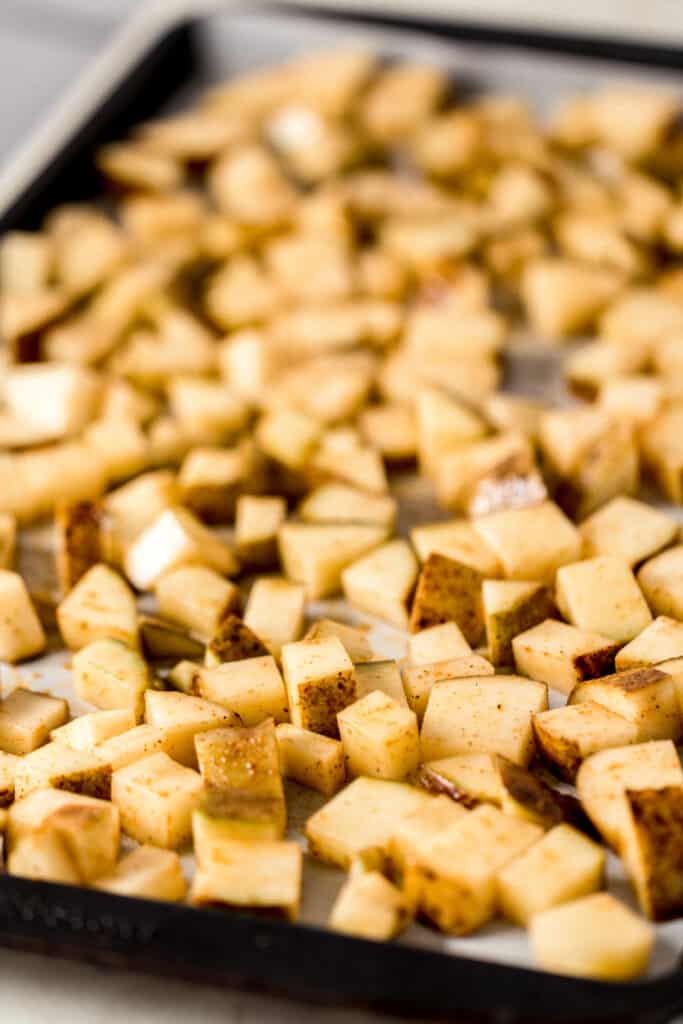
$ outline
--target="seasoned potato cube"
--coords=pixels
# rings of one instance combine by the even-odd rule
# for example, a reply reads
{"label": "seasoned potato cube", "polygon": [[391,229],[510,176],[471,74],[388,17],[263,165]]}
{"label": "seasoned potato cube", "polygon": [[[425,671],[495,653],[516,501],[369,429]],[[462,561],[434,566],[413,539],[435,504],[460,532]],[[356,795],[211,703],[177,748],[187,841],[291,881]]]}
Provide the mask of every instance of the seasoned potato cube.
{"label": "seasoned potato cube", "polygon": [[104,560],[103,551],[102,514],[101,506],[96,502],[87,500],[70,503],[59,503],[55,510],[55,561],[60,590],[62,594],[68,593],[89,569]]}
{"label": "seasoned potato cube", "polygon": [[623,644],[631,640],[652,621],[652,615],[631,571],[624,562],[611,556],[600,556],[558,569],[556,585],[557,602],[562,614],[580,629],[593,629],[617,643]]}
{"label": "seasoned potato cube", "polygon": [[337,896],[329,920],[329,927],[334,931],[376,941],[388,940],[396,936],[408,923],[409,915],[405,899],[401,892],[378,871],[372,871],[358,877],[348,879]]}
{"label": "seasoned potato cube", "polygon": [[344,786],[346,779],[346,770],[343,746],[341,742],[288,723],[282,723],[275,728],[282,774],[305,786],[316,790],[327,796],[331,796]]}
{"label": "seasoned potato cube", "polygon": [[534,915],[550,908],[588,895],[602,887],[606,853],[600,846],[569,825],[559,824],[519,857],[508,864],[498,876],[498,898],[504,914],[512,921],[525,927]]}
{"label": "seasoned potato cube", "polygon": [[352,775],[399,780],[416,770],[419,760],[420,749],[417,719],[413,712],[403,707],[380,691],[375,691],[340,712],[337,719],[349,771]]}
{"label": "seasoned potato cube", "polygon": [[629,832],[629,813],[626,791],[683,785],[683,772],[674,744],[669,740],[660,740],[618,748],[603,750],[592,755],[583,762],[578,772],[576,782],[578,795],[587,814],[609,844],[622,854]]}
{"label": "seasoned potato cube", "polygon": [[246,726],[256,725],[270,716],[280,723],[288,719],[288,703],[285,685],[274,658],[270,655],[237,661],[231,661],[214,668],[199,668],[195,678],[195,692],[201,697],[236,713]]}
{"label": "seasoned potato cube", "polygon": [[471,653],[471,648],[457,625],[453,622],[447,622],[426,629],[408,636],[408,654],[410,662],[414,665],[424,665],[464,657]]}
{"label": "seasoned potato cube", "polygon": [[615,657],[615,668],[620,671],[655,665],[662,662],[683,657],[683,624],[665,616],[659,616],[628,644],[619,650]]}
{"label": "seasoned potato cube", "polygon": [[234,713],[206,700],[176,692],[168,692],[149,690],[145,692],[145,721],[163,731],[166,737],[166,751],[173,759],[181,764],[191,767],[196,766],[195,736],[206,731],[240,723],[239,719]]}
{"label": "seasoned potato cube", "polygon": [[411,613],[410,626],[411,632],[418,632],[428,627],[450,621],[455,621],[468,642],[474,646],[479,640],[483,631],[482,575],[477,571],[464,563],[433,552],[424,563],[418,582]]}
{"label": "seasoned potato cube", "polygon": [[[198,447],[190,449],[183,460],[178,476],[181,503],[204,523],[218,524],[230,523],[234,520],[237,500],[242,491],[257,486],[260,480],[261,465],[252,441],[246,440],[232,448],[208,447]],[[227,571],[216,566],[222,572]]]}
{"label": "seasoned potato cube", "polygon": [[467,753],[427,762],[421,766],[418,778],[419,784],[429,792],[444,794],[452,801],[465,808],[471,808],[481,803],[491,803],[499,807],[502,802],[502,788],[500,776],[495,763],[496,755],[481,753]]}
{"label": "seasoned potato cube", "polygon": [[24,756],[17,768],[15,775],[15,798],[20,799],[35,789],[50,787],[102,799],[109,799],[111,784],[111,768],[94,753],[86,751],[77,751],[62,744],[52,742]]}
{"label": "seasoned potato cube", "polygon": [[126,853],[116,865],[112,872],[96,880],[94,888],[119,895],[176,902],[183,900],[187,892],[187,883],[184,877],[180,859],[175,852],[148,845],[144,845]]}
{"label": "seasoned potato cube", "polygon": [[445,757],[458,753],[477,752],[500,753],[517,764],[527,765],[534,754],[532,715],[547,709],[547,687],[542,683],[531,681],[518,676],[497,676],[493,675],[459,679],[435,684],[431,691],[421,730],[422,759],[426,761]]}
{"label": "seasoned potato cube", "polygon": [[482,593],[483,597],[488,656],[494,665],[506,665],[514,663],[512,642],[515,637],[551,616],[554,608],[552,599],[549,589],[541,584],[515,581],[484,580]]}
{"label": "seasoned potato cube", "polygon": [[212,569],[205,566],[196,565],[180,567],[165,574],[157,582],[155,590],[161,616],[185,626],[199,637],[208,641],[228,614],[239,611],[240,603],[239,591],[235,584],[225,579]]}
{"label": "seasoned potato cube", "polygon": [[46,642],[45,634],[24,581],[21,576],[7,569],[0,569],[0,598],[2,602],[3,614],[0,624],[0,658],[5,661],[14,662],[37,655],[44,649]]}
{"label": "seasoned potato cube", "polygon": [[382,526],[389,530],[393,529],[395,523],[397,508],[396,500],[388,495],[370,494],[342,483],[331,482],[320,486],[306,496],[299,506],[298,513],[302,520],[309,523],[342,522],[372,523]]}
{"label": "seasoned potato cube", "polygon": [[[683,443],[681,432],[683,417],[679,403],[663,410],[647,424],[647,428],[642,431],[642,452],[643,462],[663,493],[670,501],[680,504],[683,497]],[[677,347],[678,337],[680,330],[680,325],[670,341]],[[666,355],[671,361],[671,349]],[[677,312],[680,317],[680,308],[677,303]],[[662,344],[659,350],[667,352]],[[658,359],[663,362],[664,354]]]}
{"label": "seasoned potato cube", "polygon": [[648,560],[637,573],[637,581],[653,614],[658,615],[665,615],[683,622],[683,545],[677,545]]}
{"label": "seasoned potato cube", "polygon": [[63,699],[17,687],[10,695],[0,702],[0,750],[20,756],[37,749],[46,742],[51,731],[64,724],[69,719],[69,710],[67,702]]}
{"label": "seasoned potato cube", "polygon": [[417,421],[419,459],[422,470],[431,475],[437,469],[440,458],[458,448],[465,446],[484,437],[487,432],[487,426],[481,417],[467,407],[464,403],[437,389],[422,387],[415,396],[415,406]]}
{"label": "seasoned potato cube", "polygon": [[486,659],[474,654],[467,655],[429,664],[416,666],[407,665],[403,671],[403,686],[408,705],[421,722],[424,716],[431,691],[435,684],[443,681],[465,677],[494,674],[494,668]]}
{"label": "seasoned potato cube", "polygon": [[204,650],[204,645],[197,637],[190,633],[183,627],[172,622],[154,616],[142,615],[139,619],[139,628],[144,654],[151,659],[182,658],[200,658]]}
{"label": "seasoned potato cube", "polygon": [[365,632],[361,629],[330,619],[320,619],[312,625],[304,636],[305,640],[321,639],[331,636],[337,636],[342,643],[354,664],[373,662],[374,656],[372,648]]}
{"label": "seasoned potato cube", "polygon": [[292,722],[300,727],[334,737],[338,735],[336,715],[356,699],[356,686],[353,664],[339,639],[333,636],[324,639],[286,644],[282,649],[282,662]]}
{"label": "seasoned potato cube", "polygon": [[111,801],[119,808],[122,828],[130,837],[143,844],[148,843],[165,848],[178,848],[190,839],[192,828],[192,812],[200,801],[203,785],[199,774],[175,762],[166,753],[158,752],[118,770],[112,776]]}
{"label": "seasoned potato cube", "polygon": [[81,648],[73,657],[73,676],[75,690],[82,699],[104,710],[131,709],[137,721],[141,717],[144,701],[144,695],[151,683],[151,676],[148,666],[140,654],[119,640],[111,639],[98,639]]}
{"label": "seasoned potato cube", "polygon": [[683,910],[683,862],[681,857],[683,820],[683,787],[679,785],[625,791],[629,813],[629,827],[624,840],[623,854],[627,870],[633,882],[642,911],[653,920],[660,921],[680,917]]}
{"label": "seasoned potato cube", "polygon": [[108,710],[85,714],[78,717],[69,723],[51,731],[50,740],[62,743],[76,750],[93,750],[96,745],[133,728],[136,723],[134,710],[127,708]]}
{"label": "seasoned potato cube", "polygon": [[404,879],[404,892],[414,894],[419,911],[446,933],[462,935],[474,931],[492,918],[495,912],[497,895],[496,879],[499,872],[510,861],[540,839],[544,832],[539,826],[506,816],[490,805],[484,805],[464,815],[437,837],[419,845],[415,858],[407,864]]}
{"label": "seasoned potato cube", "polygon": [[267,648],[250,628],[236,615],[228,615],[218,626],[205,649],[204,662],[208,668],[215,667],[224,663],[262,657],[268,654]]}
{"label": "seasoned potato cube", "polygon": [[663,512],[635,499],[623,495],[613,499],[586,519],[579,528],[583,543],[583,553],[589,557],[603,555],[613,556],[622,559],[631,567],[654,555],[673,541],[677,534],[677,523],[672,517]]}
{"label": "seasoned potato cube", "polygon": [[14,564],[16,543],[17,525],[15,517],[8,513],[0,513],[0,568],[7,570],[11,570]]}
{"label": "seasoned potato cube", "polygon": [[556,571],[559,567],[575,561],[580,557],[581,539],[578,531],[557,505],[548,501],[537,505],[503,511],[477,519],[473,525],[475,529],[494,552],[501,562],[505,577],[517,580],[535,580],[552,583]]}
{"label": "seasoned potato cube", "polygon": [[240,397],[233,393],[221,382],[186,376],[173,377],[168,383],[167,388],[170,410],[190,439],[195,443],[226,444],[233,440],[245,424],[247,417],[247,407]]}
{"label": "seasoned potato cube", "polygon": [[46,828],[28,834],[21,838],[12,849],[7,859],[7,869],[9,874],[28,878],[39,881],[45,881],[73,885],[81,885],[83,881],[72,856],[61,836],[56,832]]}
{"label": "seasoned potato cube", "polygon": [[390,838],[400,821],[405,817],[416,812],[433,798],[413,787],[402,783],[376,779],[357,778],[308,819],[306,833],[311,854],[346,870],[355,856],[369,847],[386,848]]}
{"label": "seasoned potato cube", "polygon": [[294,921],[298,915],[301,891],[302,869],[302,851],[295,842],[263,840],[257,843],[225,840],[214,852],[210,860],[200,866],[193,881],[190,896],[191,902],[197,906],[223,907],[271,913]]}
{"label": "seasoned potato cube", "polygon": [[648,966],[654,941],[653,929],[609,893],[597,893],[544,911],[532,917],[529,928],[530,940],[536,962],[543,969],[559,973],[608,981],[626,981],[643,973]]}
{"label": "seasoned potato cube", "polygon": [[303,468],[312,454],[322,432],[322,425],[314,418],[292,409],[282,408],[267,413],[259,422],[256,433],[258,444],[265,455],[291,470],[299,470]]}
{"label": "seasoned potato cube", "polygon": [[260,578],[255,583],[250,592],[244,615],[244,624],[262,641],[266,648],[276,659],[280,659],[283,646],[297,640],[303,630],[305,599],[305,588],[301,585],[279,578]]}
{"label": "seasoned potato cube", "polygon": [[277,562],[277,537],[279,528],[286,519],[287,507],[285,499],[280,497],[242,495],[236,501],[235,526],[235,537],[236,551],[241,563],[251,567],[269,567]]}
{"label": "seasoned potato cube", "polygon": [[502,572],[502,566],[497,556],[471,523],[465,520],[456,520],[449,522],[438,522],[415,527],[410,532],[411,541],[421,562],[425,563],[432,553],[440,554],[465,564],[478,571],[485,577],[499,577]]}
{"label": "seasoned potato cube", "polygon": [[[386,856],[393,874],[400,878],[405,875],[407,866],[417,855],[419,850],[457,822],[467,812],[464,806],[451,800],[446,796],[440,795],[426,801],[417,811],[401,818],[390,838],[386,852]],[[413,911],[415,909],[412,898],[417,894],[404,892],[404,896],[408,897]]]}
{"label": "seasoned potato cube", "polygon": [[160,728],[146,724],[141,724],[125,732],[103,741],[94,748],[94,753],[115,771],[154,753],[167,751],[168,743],[167,734]]}
{"label": "seasoned potato cube", "polygon": [[582,760],[602,750],[629,745],[637,742],[637,726],[600,704],[587,700],[586,702],[553,709],[534,715],[533,720],[534,735],[537,749],[541,756],[567,780],[573,782]]}
{"label": "seasoned potato cube", "polygon": [[560,339],[589,327],[606,305],[615,298],[623,286],[623,276],[610,268],[593,266],[566,259],[554,258],[542,258],[528,263],[525,269],[522,284],[522,294],[526,313],[536,331],[550,341]]}
{"label": "seasoned potato cube", "polygon": [[345,568],[369,551],[377,547],[386,539],[387,530],[380,525],[347,523],[330,524],[287,523],[280,528],[278,536],[279,552],[285,574],[292,580],[303,584],[309,599],[315,600],[334,595],[340,589],[342,572]]}
{"label": "seasoned potato cube", "polygon": [[396,662],[388,660],[389,661],[377,661],[354,665],[354,673],[356,680],[356,691],[358,701],[374,691],[380,691],[396,702],[404,707],[408,706],[400,671]]}
{"label": "seasoned potato cube", "polygon": [[183,565],[196,564],[207,566],[222,574],[231,574],[237,571],[237,561],[230,547],[197,519],[186,509],[177,507],[165,510],[145,529],[128,549],[125,558],[125,573],[136,588],[143,590],[152,588],[164,573]]}
{"label": "seasoned potato cube", "polygon": [[608,638],[597,633],[584,631],[554,619],[548,619],[513,638],[512,645],[515,663],[518,672],[543,682],[565,694],[569,694],[580,681],[612,672],[618,644],[611,643]]}
{"label": "seasoned potato cube", "polygon": [[15,792],[14,780],[17,768],[20,762],[20,757],[0,750],[0,808],[8,807],[14,802]]}
{"label": "seasoned potato cube", "polygon": [[137,612],[134,595],[120,575],[104,564],[99,564],[90,569],[57,607],[57,619],[64,642],[70,649],[79,650],[94,641],[105,638],[118,639],[133,647],[138,647],[138,629]]}
{"label": "seasoned potato cube", "polygon": [[682,725],[674,682],[669,674],[652,667],[629,670],[595,680],[589,680],[579,683],[571,693],[568,703],[573,704],[590,701],[600,704],[634,724],[637,730],[637,742],[660,739],[677,739],[681,736]]}
{"label": "seasoned potato cube", "polygon": [[407,629],[409,620],[408,603],[413,591],[418,572],[417,561],[408,543],[402,540],[395,540],[382,546],[346,568],[341,576],[344,593],[349,603],[362,611],[380,618],[400,628]]}
{"label": "seasoned potato cube", "polygon": [[105,515],[103,525],[105,541],[111,549],[109,557],[118,564],[122,561],[124,548],[131,542],[165,510],[177,504],[179,497],[176,474],[165,468],[142,474],[109,493],[104,500]]}
{"label": "seasoned potato cube", "polygon": [[13,417],[36,426],[54,439],[77,434],[84,428],[94,415],[101,392],[101,378],[92,371],[84,367],[60,365],[42,363],[18,367],[6,371],[5,390],[6,407]]}

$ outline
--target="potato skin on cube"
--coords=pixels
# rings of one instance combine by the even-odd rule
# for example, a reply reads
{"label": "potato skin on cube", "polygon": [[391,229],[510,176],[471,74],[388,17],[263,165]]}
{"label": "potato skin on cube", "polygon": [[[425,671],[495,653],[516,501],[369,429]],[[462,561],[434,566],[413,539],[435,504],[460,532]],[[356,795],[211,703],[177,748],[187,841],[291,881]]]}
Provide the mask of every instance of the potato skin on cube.
{"label": "potato skin on cube", "polygon": [[419,577],[411,611],[410,630],[414,633],[445,622],[454,621],[469,644],[476,645],[482,636],[484,625],[481,589],[483,578],[478,571],[463,563],[433,552],[425,562]]}
{"label": "potato skin on cube", "polygon": [[283,674],[287,688],[291,720],[296,725],[335,738],[339,735],[336,715],[356,699],[356,685],[353,665],[340,640],[336,637],[329,637],[321,640],[303,641],[287,644],[282,649]]}

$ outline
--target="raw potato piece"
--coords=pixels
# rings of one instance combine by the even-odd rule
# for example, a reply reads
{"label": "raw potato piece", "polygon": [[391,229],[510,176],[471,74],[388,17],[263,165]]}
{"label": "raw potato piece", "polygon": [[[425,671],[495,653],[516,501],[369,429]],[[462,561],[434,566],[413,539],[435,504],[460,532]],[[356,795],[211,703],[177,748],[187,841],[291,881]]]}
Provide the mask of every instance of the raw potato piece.
{"label": "raw potato piece", "polygon": [[599,751],[635,743],[637,738],[637,726],[599,704],[587,700],[586,702],[553,709],[535,715],[533,719],[534,735],[538,752],[569,782],[573,782],[582,761]]}
{"label": "raw potato piece", "polygon": [[15,775],[15,799],[21,799],[33,790],[50,787],[101,799],[109,799],[111,788],[111,767],[94,753],[86,751],[77,751],[62,744],[51,742],[25,756],[17,768]]}
{"label": "raw potato piece", "polygon": [[558,606],[565,617],[580,629],[593,629],[619,644],[623,644],[631,640],[652,621],[652,615],[631,571],[622,561],[611,556],[598,557],[560,568],[557,573],[556,590]]}
{"label": "raw potato piece", "polygon": [[457,625],[453,622],[449,622],[430,627],[408,637],[408,655],[412,665],[422,665],[464,657],[471,653],[471,648]]}
{"label": "raw potato piece", "polygon": [[606,853],[601,847],[569,825],[561,824],[552,829],[528,850],[505,867],[498,878],[498,895],[502,911],[508,919],[524,927],[528,925],[534,915],[555,906],[589,895],[602,887]]}
{"label": "raw potato piece", "polygon": [[367,552],[377,547],[386,539],[387,533],[385,528],[379,525],[346,523],[330,525],[298,523],[286,523],[280,529],[278,539],[280,557],[285,574],[292,580],[304,584],[307,596],[311,601],[334,595],[341,587],[342,571]]}
{"label": "raw potato piece", "polygon": [[354,664],[374,662],[374,654],[365,632],[361,629],[329,619],[321,619],[314,623],[304,636],[305,640],[321,639],[331,636],[336,636],[341,641]]}
{"label": "raw potato piece", "polygon": [[132,709],[125,708],[87,713],[76,718],[69,723],[51,731],[50,739],[55,742],[60,742],[76,750],[93,750],[96,745],[108,739],[132,729],[136,723],[135,715]]}
{"label": "raw potato piece", "polygon": [[577,530],[557,505],[552,502],[544,502],[538,505],[503,511],[476,520],[473,525],[475,529],[498,557],[503,567],[504,576],[517,580],[536,580],[542,582],[552,582],[556,571],[560,566],[577,561],[581,552],[581,537]]}
{"label": "raw potato piece", "polygon": [[463,563],[433,552],[427,559],[420,574],[411,612],[410,625],[411,632],[418,632],[431,626],[450,621],[455,621],[470,645],[477,645],[483,631],[483,606],[481,594],[482,578],[480,573]]}
{"label": "raw potato piece", "polygon": [[155,591],[161,616],[184,626],[208,642],[228,614],[240,611],[240,598],[238,588],[212,569],[196,565],[181,567],[163,575],[156,584]]}
{"label": "raw potato piece", "polygon": [[354,665],[354,673],[356,680],[357,700],[362,699],[374,691],[380,691],[403,707],[408,706],[400,671],[396,662],[388,660],[389,661],[377,661]]}
{"label": "raw potato piece", "polygon": [[479,753],[469,753],[427,762],[422,765],[418,778],[419,785],[429,792],[443,794],[463,808],[472,808],[481,803],[490,803],[501,807],[503,790],[499,773],[494,762],[498,755]]}
{"label": "raw potato piece", "polygon": [[200,733],[225,726],[238,724],[239,720],[235,714],[209,701],[180,693],[149,690],[145,694],[145,719],[148,725],[152,725],[163,731],[166,736],[166,751],[176,762],[193,768],[196,764],[195,737]]}
{"label": "raw potato piece", "polygon": [[224,575],[234,574],[238,567],[237,561],[230,547],[203,524],[188,509],[177,507],[162,512],[140,535],[126,552],[125,561],[126,576],[137,589],[144,590],[154,587],[163,574],[182,565],[195,564],[205,565]]}
{"label": "raw potato piece", "polygon": [[199,774],[173,761],[167,754],[159,752],[113,772],[111,800],[119,808],[122,829],[141,844],[149,843],[164,848],[174,849],[183,845],[191,836],[192,813],[201,798],[202,782]]}
{"label": "raw potato piece", "polygon": [[127,731],[102,742],[94,748],[94,753],[103,761],[108,764],[113,772],[157,752],[167,752],[168,740],[166,733],[162,729],[146,724],[141,724]]}
{"label": "raw potato piece", "polygon": [[72,885],[81,885],[83,881],[71,856],[62,838],[54,831],[47,829],[33,832],[23,837],[12,849],[7,859],[7,870],[9,874],[41,881],[53,882]]}
{"label": "raw potato piece", "polygon": [[296,920],[299,910],[302,869],[302,851],[295,842],[261,840],[257,843],[225,840],[214,852],[210,860],[199,867],[192,884],[190,899],[193,904],[250,910],[282,916],[289,920]]}
{"label": "raw potato piece", "polygon": [[309,523],[340,522],[372,523],[383,526],[389,531],[394,528],[397,510],[397,504],[395,499],[387,495],[370,494],[340,483],[328,483],[320,486],[310,493],[299,505],[298,514],[304,521]]}
{"label": "raw potato piece", "polygon": [[252,567],[269,567],[277,562],[277,537],[279,529],[286,518],[287,508],[285,498],[278,497],[241,495],[236,501],[235,526],[235,540],[237,556],[242,564]]}
{"label": "raw potato piece", "polygon": [[347,871],[354,856],[369,848],[378,847],[386,849],[390,838],[400,821],[428,804],[433,798],[413,787],[403,783],[375,779],[357,778],[308,819],[305,830],[311,854]]}
{"label": "raw potato piece", "polygon": [[654,615],[665,615],[683,622],[683,545],[677,545],[647,561],[638,571],[637,580],[649,606]]}
{"label": "raw potato piece", "polygon": [[282,658],[283,672],[288,694],[290,713],[293,724],[335,738],[338,734],[336,715],[356,699],[356,687],[353,664],[338,637],[330,637],[325,639],[287,644],[282,648]]}
{"label": "raw potato piece", "polygon": [[[460,820],[466,813],[465,807],[453,801],[446,796],[441,795],[428,800],[415,813],[402,817],[391,836],[385,855],[393,877],[403,878],[410,862],[415,859],[420,848]],[[410,908],[415,911],[415,893],[411,893]]]}
{"label": "raw potato piece", "polygon": [[486,659],[474,654],[469,655],[420,666],[407,665],[403,671],[403,686],[408,705],[416,714],[419,720],[422,721],[433,686],[438,682],[472,676],[494,675],[494,668]]}
{"label": "raw potato piece", "polygon": [[530,939],[536,962],[540,968],[558,973],[607,981],[627,981],[643,973],[649,964],[654,938],[653,929],[609,893],[597,893],[542,912],[532,918],[529,929]]}
{"label": "raw potato piece", "polygon": [[607,555],[622,559],[631,567],[654,555],[673,541],[677,534],[677,523],[672,517],[661,511],[627,496],[620,496],[613,499],[586,519],[579,528],[583,543],[583,552],[587,557]]}
{"label": "raw potato piece", "polygon": [[101,639],[90,643],[77,652],[73,659],[73,679],[76,692],[84,700],[104,710],[125,709],[131,711],[138,722],[142,714],[145,693],[151,684],[151,676],[148,666],[140,654],[119,640]]}
{"label": "raw potato piece", "polygon": [[619,671],[655,665],[661,662],[683,657],[683,624],[665,616],[658,616],[654,621],[616,654],[615,667]]}
{"label": "raw potato piece", "polygon": [[111,873],[99,878],[95,883],[96,889],[120,895],[175,902],[183,900],[187,892],[187,883],[184,877],[180,860],[176,853],[148,845],[144,845],[125,854]]}
{"label": "raw potato piece", "polygon": [[203,668],[198,670],[194,682],[195,691],[201,697],[227,709],[237,714],[245,726],[256,725],[268,717],[273,717],[276,722],[285,722],[288,717],[288,703],[285,685],[274,658],[268,655],[239,661],[232,661],[211,669]]}
{"label": "raw potato piece", "polygon": [[394,938],[407,924],[409,917],[405,899],[399,889],[392,885],[379,871],[371,871],[363,875],[347,880],[337,897],[328,922],[331,930],[363,938],[378,941],[385,941]]}
{"label": "raw potato piece", "polygon": [[421,562],[426,562],[431,553],[440,554],[464,563],[488,577],[499,577],[502,571],[500,561],[490,547],[475,529],[473,524],[464,519],[445,523],[439,522],[416,527],[411,530],[411,541]]}
{"label": "raw potato piece", "polygon": [[0,569],[0,602],[4,611],[0,623],[0,659],[13,663],[40,653],[46,645],[46,640],[42,625],[37,615],[25,583],[21,576],[6,569]]}
{"label": "raw potato piece", "polygon": [[57,574],[61,593],[66,595],[93,566],[103,561],[102,511],[100,505],[93,501],[81,501],[73,503],[60,503],[55,510],[56,551],[55,555]]}
{"label": "raw potato piece", "polygon": [[600,634],[585,631],[553,619],[548,619],[515,637],[512,642],[515,665],[518,672],[543,682],[565,694],[570,694],[576,685],[583,680],[611,673],[614,667],[614,658],[619,646]]}
{"label": "raw potato piece", "polygon": [[428,761],[460,753],[477,752],[500,753],[516,764],[528,765],[534,753],[532,715],[547,709],[547,688],[544,684],[515,676],[481,676],[438,683],[432,688],[421,729],[422,760]]}
{"label": "raw potato piece", "polygon": [[0,702],[0,750],[19,756],[30,753],[40,747],[47,741],[51,731],[66,723],[69,717],[69,708],[66,701],[44,693],[34,692],[18,686],[10,695]]}
{"label": "raw potato piece", "polygon": [[288,723],[282,723],[276,727],[276,735],[278,746],[281,770],[285,777],[293,779],[300,784],[316,790],[330,797],[345,785],[346,779],[346,771],[343,746],[341,742]]}
{"label": "raw potato piece", "polygon": [[623,286],[623,278],[621,274],[610,269],[586,265],[568,260],[554,258],[534,261],[526,265],[522,285],[522,294],[526,312],[536,331],[550,340],[560,339],[589,327],[606,305],[614,299]]}
{"label": "raw potato piece", "polygon": [[138,647],[138,627],[137,612],[134,595],[120,575],[103,563],[93,567],[84,575],[57,608],[57,619],[62,636],[67,646],[73,650],[79,650],[94,641],[105,638],[118,639],[133,647]]}
{"label": "raw potato piece", "polygon": [[228,615],[220,624],[212,637],[205,650],[204,663],[209,668],[216,667],[227,662],[246,660],[251,658],[264,656],[268,654],[267,648],[250,628],[236,615]]}
{"label": "raw potato piece", "polygon": [[554,606],[549,589],[541,584],[511,581],[485,580],[483,584],[483,599],[488,655],[492,663],[497,666],[514,664],[512,640],[519,634],[538,624],[553,614]]}
{"label": "raw potato piece", "polygon": [[590,701],[600,704],[634,724],[637,730],[637,742],[661,739],[680,739],[682,728],[675,685],[670,675],[653,667],[630,670],[601,678],[579,683],[570,696],[568,703],[573,704]]}
{"label": "raw potato piece", "polygon": [[250,593],[244,615],[244,623],[263,643],[267,649],[276,659],[280,659],[283,645],[296,641],[304,627],[305,587],[280,578],[261,578],[256,581]]}
{"label": "raw potato piece", "polygon": [[420,760],[420,746],[417,719],[414,713],[379,691],[375,691],[338,713],[337,720],[350,774],[398,781],[415,771]]}
{"label": "raw potato piece", "polygon": [[362,611],[375,616],[400,628],[407,629],[409,621],[408,605],[418,574],[417,561],[408,543],[402,540],[395,540],[384,545],[346,568],[341,576],[344,593],[349,603]]}

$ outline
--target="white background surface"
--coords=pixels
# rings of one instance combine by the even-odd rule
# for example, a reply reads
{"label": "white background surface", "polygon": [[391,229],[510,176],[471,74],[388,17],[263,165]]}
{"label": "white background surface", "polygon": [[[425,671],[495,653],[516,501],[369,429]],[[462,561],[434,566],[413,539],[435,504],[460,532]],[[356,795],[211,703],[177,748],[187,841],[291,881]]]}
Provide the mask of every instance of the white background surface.
{"label": "white background surface", "polygon": [[[186,1024],[197,1019],[206,1024],[317,1024],[367,1024],[388,1018],[344,1009],[323,1010],[262,996],[131,975],[74,963],[0,950],[0,1014],[3,1024],[33,1024],[49,1020],[51,1024]],[[0,163],[31,130],[61,90],[69,86],[126,14],[140,8],[140,0],[0,0]],[[518,17],[527,24],[549,22],[555,27],[573,27],[583,31],[628,31],[683,42],[683,2],[679,0],[557,0],[434,0],[419,5],[479,19],[495,17],[508,21]],[[395,7],[415,10],[414,2],[396,0]]]}

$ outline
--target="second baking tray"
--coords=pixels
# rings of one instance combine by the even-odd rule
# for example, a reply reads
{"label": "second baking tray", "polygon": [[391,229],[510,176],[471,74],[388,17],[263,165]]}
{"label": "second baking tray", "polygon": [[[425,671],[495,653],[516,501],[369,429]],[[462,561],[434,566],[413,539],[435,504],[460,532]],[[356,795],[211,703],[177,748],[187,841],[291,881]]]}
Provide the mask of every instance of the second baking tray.
{"label": "second baking tray", "polygon": [[[665,1022],[683,1005],[679,960],[683,944],[683,925],[676,922],[659,929],[652,977],[630,985],[610,985],[566,978],[532,971],[524,934],[497,923],[466,939],[449,939],[414,925],[398,944],[379,944],[338,936],[320,928],[343,876],[325,866],[307,863],[302,924],[288,925],[253,917],[129,899],[87,890],[0,876],[0,943],[123,967],[263,989],[333,1004],[361,1004],[416,1016],[475,1021],[564,1021]],[[213,82],[291,57],[294,53],[359,42],[386,56],[426,60],[448,69],[459,93],[501,92],[524,97],[541,112],[564,96],[624,78],[681,85],[675,69],[683,64],[683,56],[674,49],[651,49],[561,37],[507,32],[484,25],[431,24],[417,28],[387,17],[377,20],[220,4],[210,13],[191,17],[180,3],[174,15],[146,17],[130,26],[103,56],[88,77],[0,178],[0,229],[35,227],[55,203],[89,198],[100,186],[91,166],[94,148],[155,112],[180,107]],[[532,349],[511,362],[509,380],[517,389],[546,394],[558,381],[552,362]],[[61,655],[28,666],[26,680],[69,697],[77,711]],[[316,807],[317,796],[293,789],[291,803],[293,832],[300,838],[306,814]],[[400,657],[400,636],[378,626],[373,637],[379,653]],[[434,514],[414,499],[411,507],[422,517]],[[576,55],[584,48],[592,51],[591,59]],[[339,614],[330,605],[318,613]]]}

